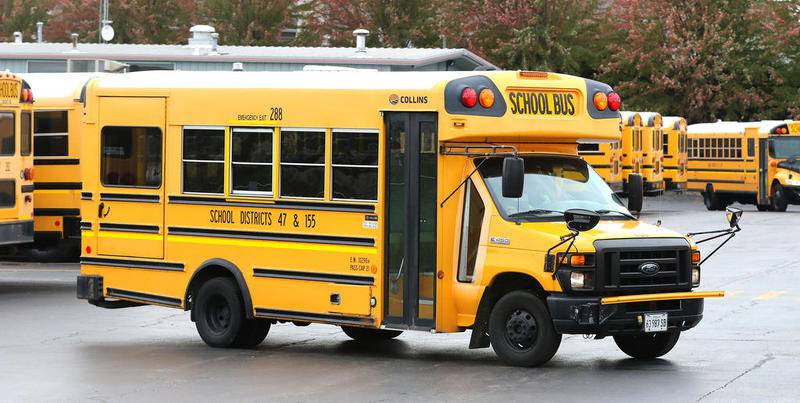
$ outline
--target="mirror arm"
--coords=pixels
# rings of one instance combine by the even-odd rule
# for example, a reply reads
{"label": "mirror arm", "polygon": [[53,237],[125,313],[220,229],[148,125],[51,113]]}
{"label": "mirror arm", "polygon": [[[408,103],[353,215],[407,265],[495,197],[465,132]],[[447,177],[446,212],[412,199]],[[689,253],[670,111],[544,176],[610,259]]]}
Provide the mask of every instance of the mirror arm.
{"label": "mirror arm", "polygon": [[440,204],[440,208],[444,206],[444,205],[461,187],[465,185],[466,181],[468,181],[471,177],[485,162],[489,160],[488,156],[484,158],[467,176]]}
{"label": "mirror arm", "polygon": [[[708,255],[699,263],[701,265],[712,256],[720,249],[729,241],[735,236],[737,231],[729,231],[729,236]],[[723,235],[715,236],[714,238],[717,238],[724,235],[723,233]],[[710,238],[706,240],[714,239]]]}
{"label": "mirror arm", "polygon": [[[545,265],[544,272],[553,272],[553,278],[555,278],[555,263],[552,259],[552,251],[567,242],[571,241],[566,250],[567,253],[565,253],[564,258],[566,258],[566,255],[572,247],[574,243],[575,239],[579,234],[577,231],[573,231],[569,234],[561,237],[561,241],[557,244],[550,248],[548,250],[545,257]],[[563,259],[559,264],[563,264]]]}

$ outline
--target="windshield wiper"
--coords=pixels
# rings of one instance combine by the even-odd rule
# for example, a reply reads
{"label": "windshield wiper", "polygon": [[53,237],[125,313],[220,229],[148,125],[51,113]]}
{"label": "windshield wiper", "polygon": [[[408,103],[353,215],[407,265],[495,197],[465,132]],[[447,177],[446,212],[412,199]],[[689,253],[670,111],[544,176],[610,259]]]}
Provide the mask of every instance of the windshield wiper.
{"label": "windshield wiper", "polygon": [[516,213],[509,215],[510,218],[514,218],[526,216],[536,216],[554,213],[562,215],[565,213],[561,211],[550,210],[544,209],[534,209],[530,210]]}
{"label": "windshield wiper", "polygon": [[620,214],[621,215],[634,220],[638,219],[634,216],[630,214],[620,211],[616,210],[612,210],[602,209],[600,210],[595,210],[596,213],[602,215],[606,215],[612,213]]}

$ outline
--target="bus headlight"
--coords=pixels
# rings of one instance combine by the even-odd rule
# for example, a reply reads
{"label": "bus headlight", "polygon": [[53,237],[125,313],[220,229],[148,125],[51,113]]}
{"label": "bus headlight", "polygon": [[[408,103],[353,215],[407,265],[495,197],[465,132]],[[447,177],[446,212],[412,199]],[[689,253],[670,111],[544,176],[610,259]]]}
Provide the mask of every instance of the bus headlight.
{"label": "bus headlight", "polygon": [[570,272],[570,285],[572,289],[591,289],[594,287],[593,280],[593,273],[589,272],[575,271]]}
{"label": "bus headlight", "polygon": [[692,268],[692,286],[699,286],[700,282],[700,266],[696,266]]}

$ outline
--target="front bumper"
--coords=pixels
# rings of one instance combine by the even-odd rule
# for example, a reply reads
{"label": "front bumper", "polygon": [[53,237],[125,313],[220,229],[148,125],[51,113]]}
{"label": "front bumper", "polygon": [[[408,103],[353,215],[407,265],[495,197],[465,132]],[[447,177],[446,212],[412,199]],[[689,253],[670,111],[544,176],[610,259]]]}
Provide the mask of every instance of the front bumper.
{"label": "front bumper", "polygon": [[687,330],[697,325],[701,321],[704,305],[704,297],[720,297],[723,293],[687,293],[665,293],[661,296],[654,294],[647,295],[603,298],[598,296],[584,297],[561,294],[555,294],[547,297],[547,302],[556,332],[564,334],[592,334],[602,337],[609,335],[642,333],[643,314],[651,312],[668,312],[668,330]]}
{"label": "front bumper", "polygon": [[664,189],[663,181],[644,181],[643,184],[643,191],[646,193],[662,192]]}

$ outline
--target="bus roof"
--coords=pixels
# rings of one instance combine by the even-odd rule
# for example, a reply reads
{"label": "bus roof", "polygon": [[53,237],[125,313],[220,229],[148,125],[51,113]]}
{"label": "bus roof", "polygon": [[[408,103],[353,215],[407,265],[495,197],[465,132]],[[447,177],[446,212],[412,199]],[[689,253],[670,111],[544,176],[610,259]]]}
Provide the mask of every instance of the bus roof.
{"label": "bus roof", "polygon": [[[655,121],[661,118],[661,114],[657,112],[638,112],[642,119],[643,125],[644,126],[650,127],[654,127],[655,123]],[[662,121],[662,127],[663,125],[663,119]]]}
{"label": "bus roof", "polygon": [[625,111],[620,112],[620,113],[623,124],[627,126],[633,126],[635,123],[637,115],[641,120],[641,117],[638,112],[626,111]]}
{"label": "bus roof", "polygon": [[143,89],[331,89],[376,90],[380,89],[417,90],[431,89],[441,81],[490,72],[381,72],[373,70],[353,69],[355,70],[339,70],[276,72],[200,72],[178,71],[149,71],[106,76],[96,84],[98,89],[128,89],[132,88]]}
{"label": "bus roof", "polygon": [[722,121],[711,123],[702,123],[689,125],[687,130],[689,134],[703,134],[734,133],[743,134],[747,128],[758,128],[759,132],[769,134],[774,127],[790,122],[790,120],[764,120],[766,121],[754,122],[744,122]]}
{"label": "bus roof", "polygon": [[78,98],[85,83],[92,78],[104,75],[106,73],[32,73],[30,74],[22,74],[23,78],[29,83],[36,98],[37,102],[47,102],[57,99],[67,102],[71,102]]}
{"label": "bus roof", "polygon": [[677,116],[664,116],[662,119],[662,127],[672,130],[679,130],[682,122],[684,127],[686,126],[686,122],[685,118]]}

